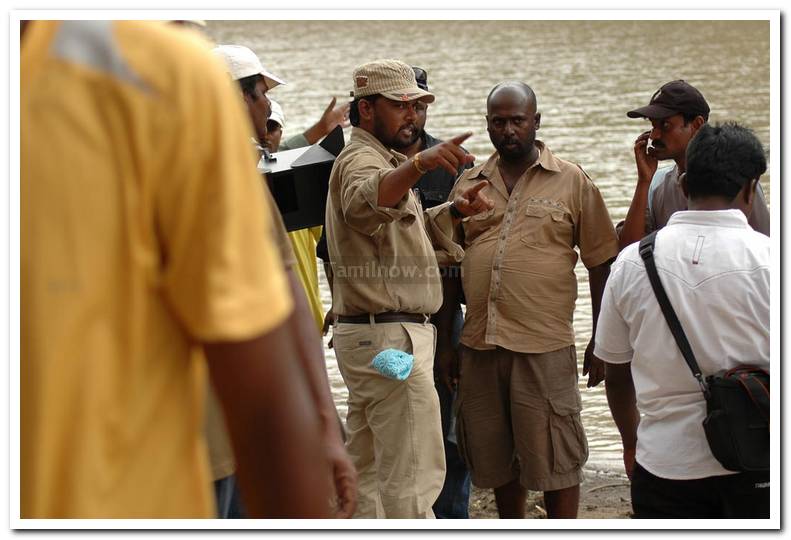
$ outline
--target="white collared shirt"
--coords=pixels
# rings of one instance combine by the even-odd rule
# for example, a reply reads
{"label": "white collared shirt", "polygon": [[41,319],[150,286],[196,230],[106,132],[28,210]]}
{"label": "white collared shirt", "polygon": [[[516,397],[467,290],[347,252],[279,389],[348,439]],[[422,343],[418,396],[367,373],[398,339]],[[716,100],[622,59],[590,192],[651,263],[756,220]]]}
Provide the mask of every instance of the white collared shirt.
{"label": "white collared shirt", "polygon": [[[654,256],[662,283],[685,332],[704,376],[745,363],[755,364],[769,369],[769,351],[770,245],[768,237],[753,230],[740,210],[676,212],[657,234]],[[638,242],[624,249],[612,267],[603,298],[597,327],[595,354],[604,361],[616,364],[630,362],[641,420],[638,430],[636,461],[655,476],[670,479],[693,479],[729,474],[710,453],[702,425],[706,413],[704,398],[667,325],[653,291],[638,251]]]}

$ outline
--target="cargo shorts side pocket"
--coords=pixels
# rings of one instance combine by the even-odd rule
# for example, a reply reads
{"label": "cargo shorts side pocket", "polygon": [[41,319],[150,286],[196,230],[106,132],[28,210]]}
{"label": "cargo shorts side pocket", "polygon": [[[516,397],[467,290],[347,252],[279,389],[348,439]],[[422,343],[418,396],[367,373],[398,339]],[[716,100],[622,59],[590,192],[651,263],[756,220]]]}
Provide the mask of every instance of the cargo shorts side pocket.
{"label": "cargo shorts side pocket", "polygon": [[467,438],[465,431],[465,424],[461,405],[462,403],[461,395],[457,393],[457,398],[453,405],[454,414],[456,419],[455,425],[456,443],[457,449],[460,457],[466,465],[469,472],[473,473],[473,465],[469,455],[468,449]]}
{"label": "cargo shorts side pocket", "polygon": [[567,473],[582,467],[588,459],[588,446],[586,436],[581,421],[581,398],[578,390],[575,387],[572,391],[563,393],[549,398],[550,408],[550,435],[552,447],[553,463],[553,472],[560,474]]}

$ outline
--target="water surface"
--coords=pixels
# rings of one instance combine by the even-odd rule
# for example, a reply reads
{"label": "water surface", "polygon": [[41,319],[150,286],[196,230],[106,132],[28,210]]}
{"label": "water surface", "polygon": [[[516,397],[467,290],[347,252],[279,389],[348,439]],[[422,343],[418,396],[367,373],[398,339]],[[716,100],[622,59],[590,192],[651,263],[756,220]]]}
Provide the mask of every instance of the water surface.
{"label": "water surface", "polygon": [[[282,104],[286,118],[285,138],[303,131],[317,119],[332,96],[347,100],[354,66],[378,58],[396,58],[427,69],[430,90],[438,97],[428,111],[427,131],[443,139],[469,130],[475,133],[464,145],[482,161],[493,151],[485,129],[485,96],[497,82],[514,79],[529,83],[536,93],[542,120],[538,136],[561,158],[579,163],[597,184],[615,222],[625,218],[636,180],[632,143],[638,134],[650,126],[647,121],[626,118],[626,111],[646,104],[655,90],[670,80],[685,79],[704,93],[712,110],[710,121],[736,120],[752,128],[769,150],[769,21],[209,21],[208,34],[218,43],[246,45],[258,53],[267,69],[289,82],[268,94]],[[603,385],[587,390],[581,377],[580,388],[583,398],[583,420],[588,436],[591,466],[621,467],[620,438],[608,411]],[[574,316],[580,371],[583,351],[591,335],[591,309],[586,270],[579,262],[576,271],[580,291]],[[329,376],[336,405],[345,418],[347,393],[332,349],[326,349]],[[329,288],[321,271],[321,290],[325,311],[330,305]],[[762,186],[769,199],[769,175],[762,177]]]}

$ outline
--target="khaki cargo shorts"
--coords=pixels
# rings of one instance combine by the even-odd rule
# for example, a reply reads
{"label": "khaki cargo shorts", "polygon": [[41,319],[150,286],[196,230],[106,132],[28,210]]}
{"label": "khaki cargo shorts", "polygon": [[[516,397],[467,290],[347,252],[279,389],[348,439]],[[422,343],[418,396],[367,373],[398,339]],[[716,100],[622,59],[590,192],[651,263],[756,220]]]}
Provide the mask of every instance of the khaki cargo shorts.
{"label": "khaki cargo shorts", "polygon": [[502,349],[480,351],[461,346],[461,355],[457,429],[459,448],[471,472],[473,484],[481,488],[497,488],[519,478],[522,486],[533,491],[553,491],[578,485],[583,479],[582,468],[588,457],[587,441],[580,417],[581,408],[575,346],[538,354],[518,353]]}

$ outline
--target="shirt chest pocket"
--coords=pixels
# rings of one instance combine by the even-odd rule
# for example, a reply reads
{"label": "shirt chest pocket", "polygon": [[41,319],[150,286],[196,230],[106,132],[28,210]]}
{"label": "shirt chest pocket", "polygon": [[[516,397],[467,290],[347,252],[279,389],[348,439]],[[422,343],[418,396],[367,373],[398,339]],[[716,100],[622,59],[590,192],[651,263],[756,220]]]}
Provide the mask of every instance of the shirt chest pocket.
{"label": "shirt chest pocket", "polygon": [[537,247],[544,247],[557,242],[561,242],[565,244],[571,244],[573,237],[573,225],[570,213],[564,208],[560,206],[531,203],[527,206],[523,223],[521,241],[528,246]]}
{"label": "shirt chest pocket", "polygon": [[469,221],[472,221],[481,224],[491,220],[494,217],[495,211],[494,207],[492,209],[476,214],[470,217]]}
{"label": "shirt chest pocket", "polygon": [[464,230],[467,246],[482,238],[497,234],[497,225],[502,219],[502,215],[498,215],[496,209],[494,208],[487,211],[476,214],[464,220]]}

